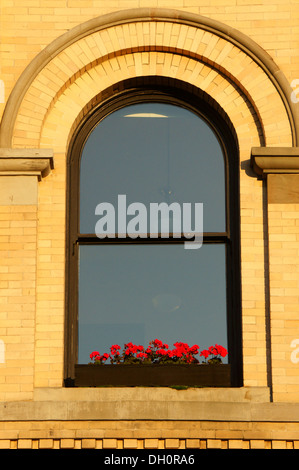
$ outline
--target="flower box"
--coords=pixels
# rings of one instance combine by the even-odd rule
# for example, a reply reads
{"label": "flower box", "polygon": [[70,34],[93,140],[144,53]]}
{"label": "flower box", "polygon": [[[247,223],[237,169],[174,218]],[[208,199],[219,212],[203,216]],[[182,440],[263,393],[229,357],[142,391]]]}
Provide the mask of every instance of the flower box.
{"label": "flower box", "polygon": [[79,364],[75,366],[75,381],[74,385],[77,387],[125,386],[161,386],[218,387],[227,387],[231,386],[231,370],[229,364],[121,364],[83,365]]}

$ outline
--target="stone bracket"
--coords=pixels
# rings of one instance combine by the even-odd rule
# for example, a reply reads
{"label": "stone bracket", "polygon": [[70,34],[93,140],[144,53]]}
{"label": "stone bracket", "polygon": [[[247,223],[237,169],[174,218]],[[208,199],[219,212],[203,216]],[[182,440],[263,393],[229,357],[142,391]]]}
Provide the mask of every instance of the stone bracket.
{"label": "stone bracket", "polygon": [[251,151],[251,166],[257,175],[266,178],[268,174],[299,174],[299,147],[253,147]]}
{"label": "stone bracket", "polygon": [[54,159],[53,150],[49,149],[9,148],[0,148],[0,176],[12,176],[17,175],[24,176],[28,175],[37,177],[39,181],[48,175],[54,167]]}

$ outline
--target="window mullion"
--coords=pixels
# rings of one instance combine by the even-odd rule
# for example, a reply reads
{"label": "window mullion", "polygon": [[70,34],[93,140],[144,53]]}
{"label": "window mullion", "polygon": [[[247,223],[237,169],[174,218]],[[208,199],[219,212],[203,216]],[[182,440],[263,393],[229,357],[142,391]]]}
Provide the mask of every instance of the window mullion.
{"label": "window mullion", "polygon": [[[180,237],[172,237],[171,234],[167,238],[160,235],[157,237],[151,237],[149,233],[147,237],[141,237],[133,238],[128,235],[125,237],[110,237],[100,238],[93,234],[79,234],[76,240],[72,243],[77,244],[91,244],[95,245],[112,244],[120,244],[124,243],[137,244],[162,244],[174,243],[179,244],[189,242],[193,240],[183,236],[179,238]],[[225,243],[229,241],[229,237],[227,233],[208,233],[203,234],[202,243]]]}

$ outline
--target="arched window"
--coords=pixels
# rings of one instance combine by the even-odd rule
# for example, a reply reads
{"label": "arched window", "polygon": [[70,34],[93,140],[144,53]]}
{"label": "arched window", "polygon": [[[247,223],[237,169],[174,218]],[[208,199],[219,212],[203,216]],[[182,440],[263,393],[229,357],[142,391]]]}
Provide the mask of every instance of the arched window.
{"label": "arched window", "polygon": [[232,236],[232,227],[235,223],[232,204],[238,200],[236,181],[229,185],[235,155],[230,155],[221,134],[213,124],[198,107],[169,95],[148,92],[114,100],[99,108],[78,133],[69,161],[70,211],[68,297],[68,309],[75,313],[69,322],[67,342],[72,344],[67,348],[76,364],[87,364],[91,351],[109,352],[112,344],[123,345],[130,342],[147,346],[151,340],[158,338],[170,346],[179,341],[205,349],[216,343],[228,348],[229,354],[225,361],[237,364],[236,357],[240,335],[237,326],[238,306],[231,296],[238,296],[236,278],[237,263],[233,253],[239,241]]}

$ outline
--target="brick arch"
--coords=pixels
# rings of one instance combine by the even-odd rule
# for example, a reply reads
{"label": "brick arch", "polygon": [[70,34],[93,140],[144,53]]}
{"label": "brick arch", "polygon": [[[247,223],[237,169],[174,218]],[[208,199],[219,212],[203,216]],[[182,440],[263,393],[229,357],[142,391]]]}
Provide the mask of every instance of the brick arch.
{"label": "brick arch", "polygon": [[90,21],[73,29],[52,43],[33,61],[20,78],[8,101],[3,117],[0,134],[2,147],[52,147],[55,152],[64,152],[73,124],[82,111],[97,96],[106,89],[129,78],[153,75],[179,79],[208,93],[225,110],[236,127],[240,139],[246,138],[245,134],[250,130],[251,145],[261,145],[261,133],[264,143],[271,146],[292,146],[298,137],[296,119],[288,99],[287,88],[284,78],[269,57],[246,37],[219,23],[196,15],[168,10],[135,9],[111,14]]}
{"label": "brick arch", "polygon": [[[141,94],[145,91],[155,93],[161,98],[163,94],[175,96],[183,101],[185,96],[190,105],[193,100],[197,102],[206,103],[213,112],[215,111],[221,120],[224,121],[231,134],[231,137],[234,141],[237,148],[238,146],[238,138],[233,124],[225,112],[212,97],[202,90],[196,87],[178,79],[161,76],[141,76],[139,77],[129,78],[112,85],[101,92],[90,100],[81,110],[73,124],[69,134],[67,145],[68,150],[71,146],[71,141],[77,138],[77,135],[85,121],[96,112],[98,107],[105,107],[109,106],[110,101],[118,98],[124,102],[124,96],[131,95],[135,92]],[[263,132],[260,128],[260,135],[261,143],[263,140]],[[209,120],[210,116],[205,116]],[[214,124],[217,129],[217,123]],[[202,110],[198,109],[199,113]]]}
{"label": "brick arch", "polygon": [[[196,94],[199,90],[203,91],[207,88],[212,88],[215,82],[219,92],[220,88],[215,77],[219,79],[223,76],[223,88],[231,89],[235,89],[256,117],[256,123],[261,139],[261,146],[265,141],[265,134],[261,117],[259,111],[247,90],[246,91],[242,85],[238,80],[232,80],[225,69],[220,65],[217,67],[208,60],[204,58],[194,58],[190,52],[186,50],[179,52],[175,49],[167,48],[163,48],[163,46],[156,46],[153,50],[140,47],[138,51],[119,51],[113,56],[116,60],[121,68],[123,77],[121,81],[117,81],[117,75],[115,74],[115,81],[113,85],[115,89],[128,80],[127,77],[143,78],[158,76],[162,81],[164,76],[169,76],[169,79],[177,79],[185,80],[186,86],[192,86]],[[100,101],[103,92],[103,88],[109,81],[106,71],[109,67],[113,71],[113,59],[106,55],[87,64],[71,76],[67,82],[58,91],[53,98],[44,116],[44,125],[58,101],[63,100],[67,87],[70,95],[71,88],[75,84],[77,90],[89,81],[91,88],[89,91],[91,97],[95,91],[99,91],[79,113],[82,118],[84,115],[85,109],[89,109],[90,102],[93,106]],[[96,74],[102,83],[94,86],[92,82],[96,80]],[[162,65],[164,56],[168,58],[164,61],[169,65],[165,67]],[[206,78],[199,83],[199,77]],[[140,75],[140,69],[144,70],[142,76]],[[137,65],[134,69],[133,64]],[[140,66],[138,71],[138,62]],[[172,54],[171,58],[168,54]]]}
{"label": "brick arch", "polygon": [[[169,53],[160,53],[154,52],[141,52],[130,54],[130,58],[122,55],[122,64],[119,70],[113,70],[113,60],[107,59],[107,61],[79,75],[75,80],[70,82],[65,92],[61,93],[59,97],[45,115],[41,129],[40,136],[37,135],[36,146],[43,147],[55,146],[55,151],[59,153],[66,153],[68,141],[71,137],[74,124],[87,113],[92,106],[96,106],[106,90],[114,88],[115,92],[132,78],[155,77],[158,84],[166,79],[180,81],[180,86],[191,87],[195,90],[199,90],[210,96],[229,117],[236,130],[239,140],[247,139],[250,132],[250,146],[259,146],[264,143],[265,135],[262,122],[259,118],[257,112],[251,102],[229,78],[219,74],[209,65],[179,56]],[[133,67],[128,67],[128,61],[134,63]],[[172,65],[178,61],[176,66]]]}

